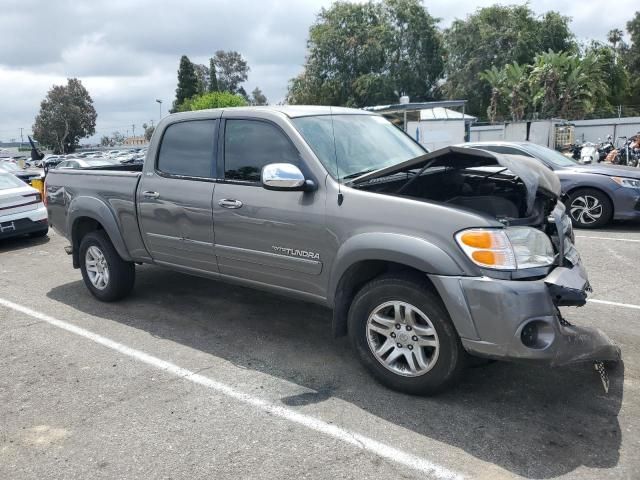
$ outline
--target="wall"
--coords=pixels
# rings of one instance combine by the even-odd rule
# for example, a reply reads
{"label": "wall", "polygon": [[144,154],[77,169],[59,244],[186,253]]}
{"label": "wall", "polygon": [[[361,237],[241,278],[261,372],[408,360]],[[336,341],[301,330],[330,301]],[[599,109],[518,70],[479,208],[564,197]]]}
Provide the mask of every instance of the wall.
{"label": "wall", "polygon": [[586,141],[595,142],[606,139],[607,135],[611,135],[614,140],[618,137],[625,136],[630,137],[640,132],[640,117],[630,117],[628,118],[615,118],[588,120],[581,120],[572,122],[575,126],[575,137],[576,141]]}
{"label": "wall", "polygon": [[505,129],[504,125],[488,125],[486,126],[471,126],[470,131],[470,142],[489,141],[503,141]]}
{"label": "wall", "polygon": [[436,150],[443,147],[464,142],[465,132],[465,124],[464,120],[429,120],[425,121],[408,121],[406,131],[408,135],[417,140],[430,151]]}

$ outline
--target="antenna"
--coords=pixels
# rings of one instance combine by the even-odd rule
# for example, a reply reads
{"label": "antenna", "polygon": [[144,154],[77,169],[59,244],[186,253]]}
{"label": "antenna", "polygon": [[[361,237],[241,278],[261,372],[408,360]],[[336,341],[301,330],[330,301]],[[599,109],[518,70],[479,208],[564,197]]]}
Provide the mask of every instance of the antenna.
{"label": "antenna", "polygon": [[344,197],[341,191],[341,181],[339,173],[339,169],[337,151],[334,123],[332,108],[333,107],[329,105],[331,122],[333,141],[334,151],[334,155],[336,166],[336,174],[338,181],[338,205],[340,206],[343,202]]}

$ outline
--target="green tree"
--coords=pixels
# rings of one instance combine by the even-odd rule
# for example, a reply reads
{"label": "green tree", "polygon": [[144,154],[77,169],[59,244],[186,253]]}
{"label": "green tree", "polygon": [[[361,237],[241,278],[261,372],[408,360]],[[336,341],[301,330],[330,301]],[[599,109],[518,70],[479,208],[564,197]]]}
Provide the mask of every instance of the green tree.
{"label": "green tree", "polygon": [[179,106],[177,111],[181,112],[188,111],[192,111],[216,108],[231,107],[246,106],[247,104],[246,100],[240,95],[227,92],[206,92],[208,93],[197,95],[189,99],[188,99]]}
{"label": "green tree", "polygon": [[446,81],[442,88],[444,94],[449,98],[459,98],[468,99],[469,112],[485,112],[490,103],[492,95],[491,86],[481,78],[480,73],[489,70],[493,67],[500,69],[507,65],[515,62],[521,65],[530,64],[538,53],[549,50],[573,52],[576,48],[572,34],[569,29],[569,18],[562,16],[556,12],[548,12],[537,18],[528,5],[514,6],[495,5],[490,7],[482,8],[463,19],[456,19],[444,33],[444,42],[446,53],[445,73]]}
{"label": "green tree", "polygon": [[176,98],[173,104],[172,112],[177,111],[177,107],[183,103],[187,99],[192,97],[198,93],[198,81],[193,64],[185,54],[181,58],[177,76],[178,76],[178,84],[176,90]]}
{"label": "green tree", "polygon": [[199,94],[204,93],[208,91],[209,79],[210,74],[208,66],[200,64],[193,64],[194,70],[195,75],[197,80],[197,93]]}
{"label": "green tree", "polygon": [[586,56],[592,55],[596,58],[607,86],[607,95],[596,98],[596,111],[601,115],[613,115],[617,114],[617,106],[627,103],[630,87],[630,76],[627,68],[623,61],[619,61],[619,54],[623,46],[620,35],[617,41],[610,41],[611,45],[607,45],[600,42],[594,41],[586,48],[585,53]]}
{"label": "green tree", "polygon": [[251,96],[251,104],[254,105],[258,106],[267,105],[268,103],[267,97],[265,96],[259,87],[257,87],[252,91]]}
{"label": "green tree", "polygon": [[69,78],[66,85],[56,85],[50,89],[45,99],[41,102],[40,111],[36,117],[33,127],[34,138],[43,145],[51,147],[55,153],[67,153],[73,151],[78,145],[80,139],[85,138],[94,134],[97,116],[91,97],[79,79]]}
{"label": "green tree", "polygon": [[629,35],[630,44],[625,56],[626,56],[626,64],[627,64],[631,74],[635,76],[640,76],[640,11],[637,11],[632,19],[626,24],[626,28]]}
{"label": "green tree", "polygon": [[142,126],[143,130],[143,134],[145,138],[146,141],[150,141],[153,134],[156,128],[152,125],[150,126],[143,122]]}
{"label": "green tree", "polygon": [[114,131],[111,137],[112,141],[112,145],[122,145],[125,140],[125,135],[118,131]]}
{"label": "green tree", "polygon": [[559,117],[567,119],[579,119],[594,111],[600,98],[608,96],[608,88],[599,58],[594,53],[589,53],[583,56],[562,52],[558,53],[550,51],[536,56],[531,71],[530,84],[532,101],[535,108],[545,117]]}
{"label": "green tree", "polygon": [[336,2],[330,8],[321,10],[316,21],[310,28],[307,59],[302,73],[290,81],[287,99],[289,103],[325,104],[355,106],[362,106],[385,102],[397,102],[400,94],[406,94],[415,100],[425,100],[435,96],[435,88],[443,70],[442,52],[440,35],[436,27],[437,19],[431,17],[419,0],[383,0],[379,2],[358,3]]}
{"label": "green tree", "polygon": [[489,106],[487,110],[487,116],[490,122],[495,122],[497,118],[505,118],[507,110],[512,121],[522,121],[530,104],[529,73],[529,67],[514,63],[506,65],[501,69],[494,67],[480,74],[480,78],[488,82],[491,88],[491,94]]}
{"label": "green tree", "polygon": [[221,91],[226,91],[237,94],[240,84],[247,80],[250,69],[246,61],[241,54],[235,51],[226,51],[218,50],[213,59],[215,66],[218,88]]}
{"label": "green tree", "polygon": [[219,91],[219,88],[217,78],[215,62],[214,58],[210,58],[209,63],[209,75],[208,92],[214,92]]}

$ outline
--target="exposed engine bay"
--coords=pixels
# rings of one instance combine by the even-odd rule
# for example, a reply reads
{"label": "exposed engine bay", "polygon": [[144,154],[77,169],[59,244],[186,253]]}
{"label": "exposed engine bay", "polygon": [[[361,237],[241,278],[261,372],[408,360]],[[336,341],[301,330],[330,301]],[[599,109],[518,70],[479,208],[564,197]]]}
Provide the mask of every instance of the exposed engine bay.
{"label": "exposed engine bay", "polygon": [[443,203],[485,214],[509,225],[543,226],[547,217],[556,206],[560,193],[560,184],[554,174],[534,160],[523,156],[502,155],[475,149],[448,147],[400,164],[356,178],[353,182],[354,187],[384,194],[397,195]]}

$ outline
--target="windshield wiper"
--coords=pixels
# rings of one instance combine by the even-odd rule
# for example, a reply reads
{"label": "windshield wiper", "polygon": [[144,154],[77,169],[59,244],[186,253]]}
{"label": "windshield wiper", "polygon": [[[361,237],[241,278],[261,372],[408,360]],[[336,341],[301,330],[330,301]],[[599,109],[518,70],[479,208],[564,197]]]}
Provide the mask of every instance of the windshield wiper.
{"label": "windshield wiper", "polygon": [[349,179],[356,178],[358,177],[372,172],[377,170],[379,169],[374,168],[370,168],[362,171],[357,172],[343,176],[342,179]]}

